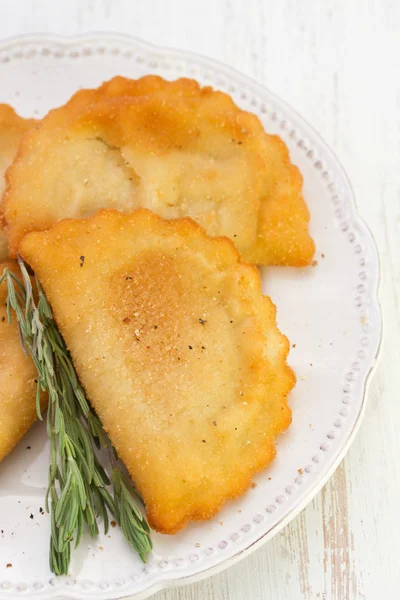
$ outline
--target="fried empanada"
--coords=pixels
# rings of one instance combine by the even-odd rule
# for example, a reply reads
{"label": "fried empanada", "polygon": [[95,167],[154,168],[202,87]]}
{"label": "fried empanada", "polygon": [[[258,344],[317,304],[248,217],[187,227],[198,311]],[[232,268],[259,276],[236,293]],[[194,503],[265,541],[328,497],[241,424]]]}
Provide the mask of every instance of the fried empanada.
{"label": "fried empanada", "polygon": [[114,208],[127,212],[139,207],[149,208],[164,218],[191,217],[204,227],[209,235],[225,235],[233,241],[245,260],[256,263],[300,266],[310,264],[314,251],[314,244],[308,233],[309,212],[302,195],[302,176],[290,160],[288,150],[280,138],[266,134],[257,116],[239,109],[228,95],[186,79],[169,82],[153,75],[135,81],[118,77],[95,90],[81,90],[64,106],[51,112],[24,140],[17,159],[7,173],[7,186],[3,206],[9,230],[10,254],[15,255],[20,240],[29,231],[46,229],[64,217],[88,217],[101,208]]}
{"label": "fried empanada", "polygon": [[295,382],[294,374],[287,365],[288,341],[277,329],[274,304],[262,295],[260,276],[257,268],[243,263],[229,239],[208,237],[203,229],[190,219],[166,221],[143,208],[129,215],[108,209],[89,219],[66,219],[46,232],[29,233],[20,243],[19,252],[35,271],[52,306],[53,313],[69,348],[79,377],[106,430],[143,497],[151,526],[159,532],[174,533],[191,520],[211,518],[228,499],[237,497],[247,489],[254,474],[268,465],[274,457],[276,436],[290,425],[291,412],[286,399]]}
{"label": "fried empanada", "polygon": [[[0,104],[0,197],[1,199],[5,186],[4,174],[16,155],[20,140],[24,132],[36,122],[31,119],[25,119],[16,114],[13,108],[5,104]],[[7,239],[5,225],[0,215],[0,261],[5,260],[8,255]]]}
{"label": "fried empanada", "polygon": [[[6,307],[7,289],[6,281],[0,285],[0,462],[10,452],[32,425],[36,419],[36,369],[31,358],[25,355],[21,347],[17,323],[15,315],[11,324],[8,323]],[[8,268],[21,279],[19,268],[15,261],[0,262],[0,277],[3,273],[4,269]]]}

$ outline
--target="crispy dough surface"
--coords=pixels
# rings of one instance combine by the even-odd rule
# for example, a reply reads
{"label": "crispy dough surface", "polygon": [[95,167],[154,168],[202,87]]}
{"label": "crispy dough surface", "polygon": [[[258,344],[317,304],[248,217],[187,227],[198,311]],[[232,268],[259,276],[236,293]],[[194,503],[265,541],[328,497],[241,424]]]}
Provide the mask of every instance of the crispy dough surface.
{"label": "crispy dough surface", "polygon": [[169,82],[152,75],[138,80],[131,80],[118,77],[93,90],[81,90],[64,106],[51,112],[23,141],[17,159],[7,175],[8,183],[3,205],[9,230],[10,252],[14,256],[20,239],[29,231],[47,229],[58,220],[68,217],[78,218],[90,216],[100,208],[114,208],[127,212],[139,207],[149,208],[164,218],[192,217],[211,235],[224,235],[233,240],[245,260],[260,264],[309,265],[314,252],[314,244],[308,233],[309,212],[302,196],[302,178],[297,168],[291,164],[287,148],[279,137],[266,134],[257,116],[239,109],[227,95],[186,79]]}
{"label": "crispy dough surface", "polygon": [[79,376],[91,401],[144,499],[151,526],[162,533],[175,533],[190,520],[211,518],[227,499],[236,497],[247,489],[254,474],[268,465],[275,455],[275,437],[290,424],[292,414],[285,399],[296,381],[286,362],[289,341],[277,330],[274,304],[262,295],[259,272],[256,268],[242,263],[232,243],[224,238],[209,238],[202,228],[189,219],[165,221],[147,210],[139,210],[130,215],[108,210],[88,219],[62,221],[48,231],[28,234],[21,242],[19,252],[37,273],[52,306],[57,322],[71,352]]}
{"label": "crispy dough surface", "polygon": [[[28,430],[36,419],[36,370],[31,359],[24,354],[20,344],[16,318],[12,323],[8,324],[5,304],[7,296],[7,287],[4,281],[0,287],[0,461],[10,452]],[[18,265],[15,261],[0,262],[0,275],[2,275],[5,268],[11,269],[16,276],[21,277]]]}
{"label": "crispy dough surface", "polygon": [[[13,108],[5,104],[0,104],[0,199],[5,189],[5,172],[12,162],[17,152],[20,140],[24,132],[36,122],[31,119],[25,119],[16,114]],[[4,260],[8,257],[7,238],[5,228],[5,224],[0,217],[0,261]]]}

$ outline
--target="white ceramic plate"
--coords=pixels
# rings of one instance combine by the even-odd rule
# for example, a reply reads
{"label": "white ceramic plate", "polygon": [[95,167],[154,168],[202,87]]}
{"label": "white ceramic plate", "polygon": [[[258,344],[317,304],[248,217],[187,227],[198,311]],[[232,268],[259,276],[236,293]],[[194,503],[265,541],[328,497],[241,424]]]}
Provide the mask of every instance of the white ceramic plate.
{"label": "white ceramic plate", "polygon": [[271,268],[263,270],[264,289],[277,304],[279,325],[294,345],[289,359],[298,376],[298,383],[290,400],[293,411],[293,425],[279,440],[278,457],[273,466],[256,478],[257,486],[235,502],[230,502],[214,520],[193,526],[172,537],[154,534],[154,555],[145,567],[127,548],[117,528],[95,541],[85,539],[74,555],[69,577],[54,578],[48,568],[49,517],[40,513],[47,479],[48,452],[44,428],[37,425],[0,467],[0,593],[2,599],[58,597],[112,599],[129,596],[144,598],[162,587],[194,581],[231,565],[273,536],[307,504],[331,475],[351,443],[363,415],[367,379],[375,362],[381,337],[381,316],[377,296],[379,273],[378,256],[371,234],[356,212],[353,194],[346,176],[334,155],[316,133],[290,108],[266,89],[231,69],[207,59],[181,52],[157,48],[127,37],[103,34],[70,39],[41,36],[9,40],[0,44],[0,102],[9,102],[24,116],[39,116],[68,99],[78,88],[94,86],[116,74],[135,78],[147,73],[156,73],[170,79],[186,76],[228,92],[241,107],[257,114],[268,132],[278,133],[289,146],[292,159],[299,167],[304,177],[304,193],[311,212],[311,232],[317,244],[316,265],[307,269]]}

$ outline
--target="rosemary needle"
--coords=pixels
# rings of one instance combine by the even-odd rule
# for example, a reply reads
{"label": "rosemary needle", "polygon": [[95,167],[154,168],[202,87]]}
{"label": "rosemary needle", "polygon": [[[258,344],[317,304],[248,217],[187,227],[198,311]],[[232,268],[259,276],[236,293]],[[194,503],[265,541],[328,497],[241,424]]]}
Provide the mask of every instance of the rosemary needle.
{"label": "rosemary needle", "polygon": [[[26,354],[32,357],[38,373],[36,400],[38,418],[43,420],[41,412],[41,391],[48,392],[49,404],[46,423],[51,452],[48,489],[46,496],[46,509],[51,515],[50,568],[56,575],[67,574],[70,562],[72,542],[78,547],[85,523],[92,537],[99,533],[97,518],[102,516],[106,534],[109,526],[109,512],[114,516],[128,542],[144,562],[152,549],[149,526],[136,504],[134,488],[119,466],[116,452],[104,431],[97,416],[91,408],[77,377],[69,352],[53,318],[52,311],[40,283],[36,278],[38,301],[36,305],[30,277],[23,261],[19,258],[22,281],[6,268],[0,279],[0,284],[5,280],[8,286],[7,309],[8,320],[11,324],[13,310],[16,316],[22,346]],[[110,469],[110,478],[98,460],[95,449],[103,446],[107,451]],[[107,489],[111,484],[113,493]]]}

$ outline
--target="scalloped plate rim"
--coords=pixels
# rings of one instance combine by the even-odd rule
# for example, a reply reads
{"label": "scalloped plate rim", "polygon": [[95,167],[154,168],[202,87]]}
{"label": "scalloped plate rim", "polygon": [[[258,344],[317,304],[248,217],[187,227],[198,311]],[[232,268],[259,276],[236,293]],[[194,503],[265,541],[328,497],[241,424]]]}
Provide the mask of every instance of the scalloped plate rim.
{"label": "scalloped plate rim", "polygon": [[[212,68],[217,68],[225,74],[250,85],[279,103],[284,108],[285,114],[294,114],[301,122],[303,128],[311,134],[334,163],[348,188],[347,203],[351,210],[352,221],[359,229],[371,252],[371,258],[375,262],[374,279],[371,289],[371,299],[375,301],[372,307],[377,331],[374,354],[370,361],[363,383],[361,403],[351,431],[342,445],[330,467],[319,478],[305,497],[259,538],[244,549],[227,558],[222,559],[218,564],[204,569],[195,574],[171,578],[165,577],[140,592],[109,596],[114,600],[125,600],[129,598],[142,600],[164,589],[190,584],[211,576],[232,566],[260,547],[280,531],[306,507],[331,477],[351,446],[358,431],[366,410],[368,390],[371,380],[371,376],[380,354],[383,330],[382,311],[379,296],[381,269],[378,248],[371,230],[359,213],[351,184],[344,168],[334,152],[317,131],[294,109],[276,94],[255,80],[221,61],[194,52],[156,45],[131,35],[115,32],[98,31],[72,35],[44,33],[21,34],[0,40],[0,53],[7,49],[30,44],[57,44],[64,47],[72,47],[86,42],[103,41],[124,42],[133,46],[140,47],[147,51],[162,52],[207,63]],[[41,595],[34,594],[34,598],[51,598],[62,600],[62,598],[87,599],[88,595],[72,590],[63,589],[61,595],[55,587],[53,593],[48,591]],[[7,594],[4,598],[13,598],[17,596]],[[29,598],[29,594],[23,593],[24,597]]]}

